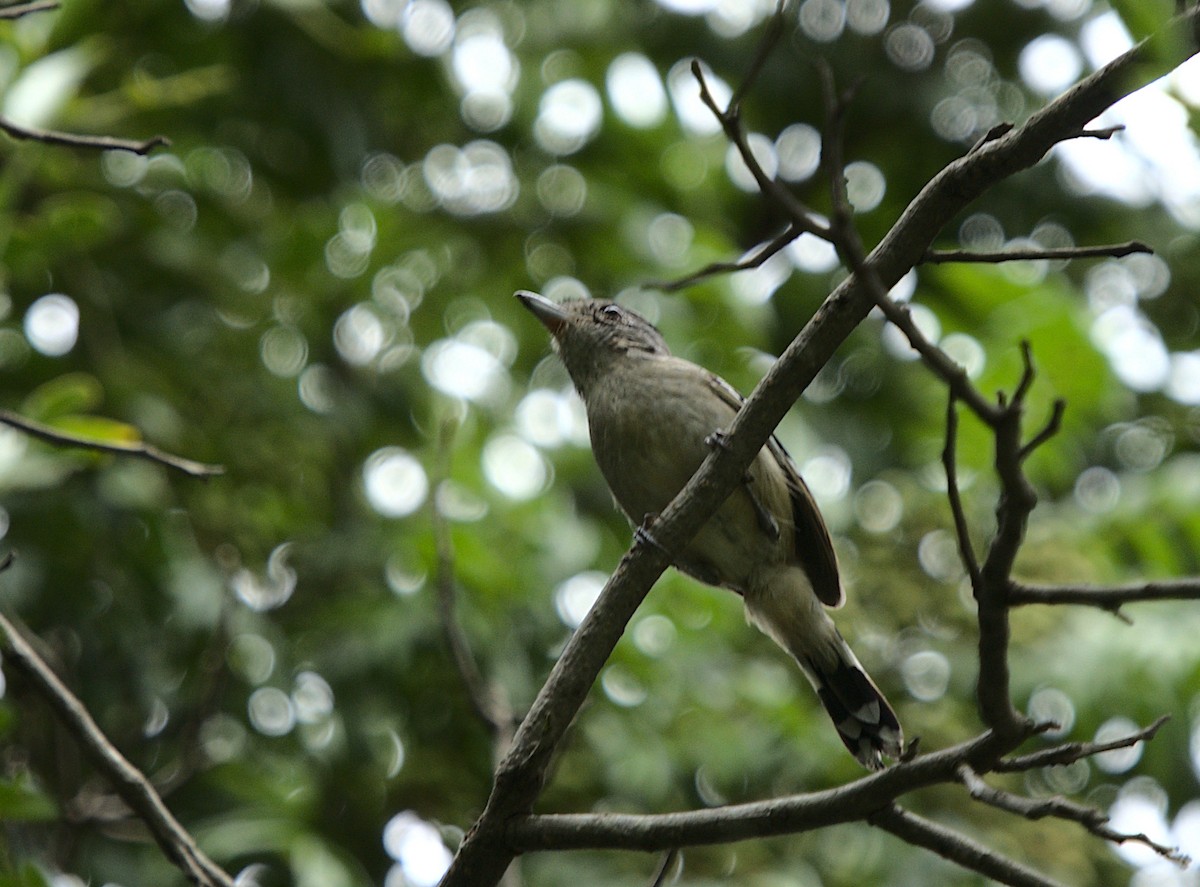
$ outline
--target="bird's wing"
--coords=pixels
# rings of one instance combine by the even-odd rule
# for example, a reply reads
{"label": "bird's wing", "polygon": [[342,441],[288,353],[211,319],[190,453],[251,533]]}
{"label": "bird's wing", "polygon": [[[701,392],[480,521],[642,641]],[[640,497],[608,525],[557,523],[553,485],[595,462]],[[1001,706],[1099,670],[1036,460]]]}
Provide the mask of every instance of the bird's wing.
{"label": "bird's wing", "polygon": [[[789,489],[793,523],[795,559],[804,570],[819,600],[827,606],[836,607],[844,603],[844,593],[840,582],[835,552],[829,532],[812,495],[791,458],[776,436],[772,433],[767,443],[767,448],[781,470]],[[732,386],[714,374],[709,374],[710,385],[717,395],[735,411],[740,410],[744,399]]]}

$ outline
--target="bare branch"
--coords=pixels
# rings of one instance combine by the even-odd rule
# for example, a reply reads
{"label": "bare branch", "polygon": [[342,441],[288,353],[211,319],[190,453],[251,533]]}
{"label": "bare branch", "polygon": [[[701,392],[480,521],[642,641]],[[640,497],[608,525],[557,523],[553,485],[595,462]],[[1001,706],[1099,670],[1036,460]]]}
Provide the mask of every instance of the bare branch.
{"label": "bare branch", "polygon": [[977,588],[981,580],[979,566],[972,544],[968,525],[958,485],[956,456],[958,419],[955,395],[951,393],[947,403],[946,438],[942,456],[942,460],[946,476],[947,492],[955,527],[960,556],[972,584],[972,588]]}
{"label": "bare branch", "polygon": [[1066,260],[1097,257],[1121,258],[1133,254],[1153,254],[1153,249],[1140,241],[1129,241],[1124,243],[1081,247],[1018,249],[1008,249],[996,251],[946,250],[929,250],[921,261],[925,264],[964,263],[988,263],[995,264],[1013,261]]}
{"label": "bare branch", "polygon": [[0,614],[0,629],[8,646],[10,664],[27,676],[40,695],[50,706],[59,720],[80,745],[92,762],[107,778],[124,801],[147,826],[156,841],[170,860],[198,887],[233,887],[233,880],[198,847],[195,840],[175,818],[149,780],[114,747],[95,722],[83,704],[62,682],[9,620]]}
{"label": "bare branch", "polygon": [[947,749],[915,757],[836,788],[762,801],[665,814],[638,815],[601,813],[530,815],[516,817],[509,823],[503,839],[507,845],[521,851],[579,849],[615,849],[663,851],[673,848],[721,843],[771,835],[792,834],[868,817],[906,793],[940,783],[958,782],[958,766],[964,762],[990,761],[997,750],[1005,747],[993,733],[987,732],[976,738]]}
{"label": "bare branch", "polygon": [[58,9],[62,5],[56,0],[30,0],[32,2],[18,3],[7,6],[0,7],[0,20],[10,20],[19,18],[29,14]]}
{"label": "bare branch", "polygon": [[5,118],[0,118],[0,129],[14,139],[36,141],[48,144],[70,147],[103,150],[121,150],[144,155],[161,146],[168,146],[172,143],[166,136],[158,135],[145,140],[128,140],[106,136],[81,135],[21,126]]}
{"label": "bare branch", "polygon": [[1127,748],[1139,743],[1151,741],[1162,726],[1170,720],[1170,715],[1163,715],[1146,727],[1134,732],[1128,736],[1104,743],[1088,742],[1065,743],[1051,748],[1025,755],[1000,760],[991,768],[996,772],[1021,772],[1042,767],[1064,765],[1105,752]]}
{"label": "bare branch", "polygon": [[1164,858],[1185,867],[1191,860],[1177,848],[1171,848],[1154,841],[1143,833],[1129,834],[1117,832],[1108,826],[1109,818],[1105,813],[1091,806],[1079,804],[1059,796],[1034,799],[1022,797],[989,785],[976,773],[965,763],[960,769],[960,777],[973,798],[990,806],[1033,820],[1050,817],[1078,823],[1094,835],[1114,843],[1136,842],[1145,845]]}
{"label": "bare branch", "polygon": [[777,44],[785,29],[785,20],[784,13],[787,0],[778,0],[775,10],[756,48],[755,53],[740,84],[733,94],[729,103],[730,109],[737,109],[756,81],[767,59]]}
{"label": "bare branch", "polygon": [[198,462],[168,453],[148,443],[140,441],[125,443],[104,442],[66,432],[27,418],[6,409],[0,409],[0,422],[39,439],[58,446],[75,447],[105,453],[143,458],[195,477],[207,477],[223,474],[225,470],[223,466]]}
{"label": "bare branch", "polygon": [[1060,887],[1059,883],[959,833],[907,811],[896,805],[891,805],[868,818],[869,823],[891,833],[912,845],[922,847],[969,870],[979,873],[997,882],[1014,887]]}
{"label": "bare branch", "polygon": [[1091,606],[1117,613],[1123,605],[1137,602],[1175,600],[1200,600],[1200,578],[1181,579],[1156,581],[1119,586],[1069,585],[1041,585],[1016,581],[1011,582],[1007,596],[1010,606],[1037,604],[1062,604]]}
{"label": "bare branch", "polygon": [[755,251],[747,258],[734,262],[714,262],[687,276],[670,281],[651,282],[646,285],[666,292],[671,292],[685,288],[714,275],[753,269],[759,267],[804,233],[793,225],[789,225],[783,232]]}
{"label": "bare branch", "polygon": [[728,109],[721,109],[710,91],[699,60],[693,60],[691,70],[699,85],[701,99],[718,120],[728,139],[738,150],[743,161],[754,178],[762,193],[784,208],[793,225],[803,231],[828,240],[830,236],[828,228],[817,220],[814,214],[779,181],[767,175],[752,152],[741,128],[739,107],[731,103]]}
{"label": "bare branch", "polygon": [[1100,140],[1107,140],[1117,133],[1125,129],[1125,125],[1120,124],[1102,128],[1085,128],[1080,130],[1071,137],[1073,138],[1094,138]]}
{"label": "bare branch", "polygon": [[653,880],[650,887],[660,887],[665,883],[665,879],[678,857],[679,852],[677,848],[672,848],[666,852]]}
{"label": "bare branch", "polygon": [[1053,405],[1051,415],[1042,429],[1022,446],[1019,453],[1019,460],[1024,461],[1035,451],[1058,433],[1061,429],[1062,420],[1066,407],[1066,402],[1062,399],[1056,399]]}
{"label": "bare branch", "polygon": [[[727,431],[725,447],[715,449],[684,488],[653,524],[654,536],[662,548],[638,544],[628,551],[583,623],[569,641],[496,771],[493,789],[483,813],[469,831],[442,882],[443,887],[488,887],[499,879],[518,851],[506,836],[511,825],[527,815],[542,788],[559,744],[636,608],[670,561],[670,552],[680,550],[736,486],[783,416],[837,349],[876,305],[875,289],[886,291],[925,256],[935,236],[972,201],[996,184],[1035,164],[1056,144],[1073,136],[1113,103],[1161,74],[1164,61],[1143,43],[1093,73],[1031,116],[1026,122],[951,163],[930,180],[862,264],[866,272],[844,278],[760,382]],[[1031,727],[1026,720],[1012,717],[987,749],[996,754],[1015,748]],[[1007,551],[981,566],[983,577],[1007,588],[1010,562]],[[1194,12],[1169,24],[1168,32],[1190,36]],[[1174,64],[1197,52],[1191,44],[1181,39]],[[885,770],[879,778],[925,760],[927,756]],[[1007,610],[1003,599],[988,604],[987,610]],[[1010,453],[1019,467],[1019,438]],[[998,690],[1007,703],[1007,681]],[[1006,620],[999,650],[1007,643]]]}

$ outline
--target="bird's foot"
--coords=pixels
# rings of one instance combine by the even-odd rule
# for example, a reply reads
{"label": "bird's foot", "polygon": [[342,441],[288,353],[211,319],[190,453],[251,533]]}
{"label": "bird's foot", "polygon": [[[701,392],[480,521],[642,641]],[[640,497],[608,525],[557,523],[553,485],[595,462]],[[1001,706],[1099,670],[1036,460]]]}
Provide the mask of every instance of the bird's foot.
{"label": "bird's foot", "polygon": [[645,515],[641,524],[634,529],[634,539],[637,544],[648,545],[654,547],[664,554],[668,554],[664,546],[661,545],[650,532],[650,528],[658,516],[656,513],[649,513]]}
{"label": "bird's foot", "polygon": [[720,449],[724,450],[728,449],[727,439],[727,435],[725,431],[719,429],[715,430],[704,438],[704,443],[709,447],[713,449]]}

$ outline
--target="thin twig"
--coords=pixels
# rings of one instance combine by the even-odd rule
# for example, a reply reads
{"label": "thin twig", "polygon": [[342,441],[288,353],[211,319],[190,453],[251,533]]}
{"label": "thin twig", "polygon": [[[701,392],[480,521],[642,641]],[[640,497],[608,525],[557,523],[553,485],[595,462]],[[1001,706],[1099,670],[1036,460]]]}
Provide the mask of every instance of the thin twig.
{"label": "thin twig", "polygon": [[1100,140],[1107,140],[1117,133],[1123,131],[1126,127],[1122,124],[1101,128],[1085,128],[1080,130],[1071,137],[1074,138],[1094,138]]}
{"label": "thin twig", "polygon": [[733,262],[713,262],[697,271],[676,280],[651,282],[645,285],[667,292],[677,291],[714,275],[755,269],[759,267],[804,233],[793,225],[789,225],[785,230],[760,248],[756,250],[747,258]]}
{"label": "thin twig", "polygon": [[942,454],[942,460],[947,482],[947,494],[955,527],[961,561],[968,573],[973,588],[977,588],[981,580],[979,566],[971,541],[969,527],[962,501],[958,484],[956,455],[958,419],[955,396],[952,392],[948,399],[946,421],[946,432],[945,443]]}
{"label": "thin twig", "polygon": [[653,880],[649,887],[662,887],[669,872],[678,857],[679,852],[677,848],[671,848],[666,852]]}
{"label": "thin twig", "polygon": [[5,118],[0,118],[0,129],[14,139],[38,141],[42,143],[70,147],[103,150],[120,150],[127,151],[143,156],[158,147],[171,145],[170,140],[165,136],[157,135],[145,140],[128,140],[107,136],[81,135],[21,126]]}
{"label": "thin twig", "polygon": [[997,251],[948,250],[929,250],[922,260],[924,264],[961,263],[986,263],[995,264],[1013,261],[1066,260],[1097,257],[1121,258],[1133,254],[1153,254],[1153,249],[1140,241],[1129,241],[1121,244],[1056,248],[1006,249]]}
{"label": "thin twig", "polygon": [[9,410],[0,408],[0,422],[41,440],[60,446],[81,448],[94,451],[146,459],[195,477],[206,477],[223,474],[225,470],[223,466],[198,462],[168,453],[148,443],[140,441],[125,443],[105,442],[59,430],[39,422],[21,416]]}
{"label": "thin twig", "polygon": [[1066,401],[1060,398],[1054,401],[1052,408],[1051,415],[1041,430],[1021,446],[1018,457],[1021,461],[1025,460],[1041,446],[1057,434],[1061,429],[1062,420],[1066,407]]}
{"label": "thin twig", "polygon": [[233,887],[233,879],[201,850],[194,839],[175,818],[149,780],[116,749],[101,730],[83,704],[62,682],[9,620],[0,614],[0,630],[3,634],[9,651],[9,663],[25,674],[68,731],[77,741],[96,767],[102,772],[132,811],[145,823],[156,841],[171,861],[182,870],[192,883],[201,887]]}
{"label": "thin twig", "polygon": [[803,231],[813,234],[828,241],[831,235],[828,227],[818,221],[815,215],[779,181],[767,175],[750,148],[741,128],[739,107],[731,103],[727,109],[722,109],[717,103],[709,88],[700,61],[693,60],[691,70],[699,85],[701,99],[717,119],[730,142],[736,147],[745,164],[763,193],[784,208],[793,225]]}
{"label": "thin twig", "polygon": [[1117,844],[1132,842],[1143,844],[1165,859],[1186,867],[1191,860],[1177,848],[1168,847],[1152,840],[1144,833],[1129,834],[1118,832],[1108,826],[1109,816],[1096,808],[1074,802],[1060,796],[1033,799],[1022,797],[989,785],[966,763],[960,767],[960,777],[973,798],[985,804],[1034,821],[1049,817],[1078,823],[1095,836]]}
{"label": "thin twig", "polygon": [[732,95],[729,105],[731,109],[739,108],[743,100],[756,81],[767,59],[786,29],[784,13],[787,0],[778,0],[775,11],[770,19],[741,82]]}
{"label": "thin twig", "polygon": [[1105,752],[1127,748],[1142,742],[1151,741],[1157,733],[1170,719],[1170,715],[1162,715],[1149,725],[1127,736],[1103,743],[1091,742],[1076,742],[1066,743],[1034,753],[998,760],[991,768],[996,772],[1022,772],[1043,767],[1064,765]]}
{"label": "thin twig", "polygon": [[1012,581],[1007,595],[1010,606],[1041,604],[1091,606],[1117,613],[1123,605],[1137,602],[1175,600],[1200,600],[1200,578],[1180,579],[1156,581],[1118,586],[1072,585],[1040,585],[1031,583]]}
{"label": "thin twig", "polygon": [[1059,883],[959,833],[905,810],[893,803],[866,820],[871,824],[889,832],[910,844],[928,849],[943,858],[1009,887],[1062,887]]}
{"label": "thin twig", "polygon": [[31,2],[21,3],[0,7],[0,20],[10,20],[19,18],[29,14],[58,9],[61,4],[56,0],[31,0]]}

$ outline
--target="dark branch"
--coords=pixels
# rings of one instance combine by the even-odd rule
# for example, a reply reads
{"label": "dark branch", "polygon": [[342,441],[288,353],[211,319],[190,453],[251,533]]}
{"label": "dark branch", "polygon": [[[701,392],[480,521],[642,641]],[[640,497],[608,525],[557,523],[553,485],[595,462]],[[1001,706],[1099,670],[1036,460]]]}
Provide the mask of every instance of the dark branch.
{"label": "dark branch", "polygon": [[146,459],[195,477],[206,477],[223,474],[224,466],[203,463],[170,454],[150,444],[140,441],[125,443],[105,442],[59,430],[47,425],[24,417],[5,409],[0,409],[0,422],[41,440],[59,446],[80,448],[100,452]]}
{"label": "dark branch", "polygon": [[[1056,144],[1073,136],[1118,100],[1163,73],[1164,61],[1144,42],[1097,71],[1032,115],[1025,123],[948,165],[929,181],[863,263],[870,275],[853,274],[841,282],[761,381],[727,430],[726,446],[714,451],[654,524],[654,536],[662,547],[636,545],[626,554],[598,600],[564,650],[496,772],[493,790],[483,813],[467,835],[443,881],[443,887],[489,887],[499,879],[518,851],[506,838],[506,824],[526,816],[540,792],[560,743],[634,611],[670,560],[669,552],[679,551],[736,486],[783,416],[837,349],[870,312],[876,302],[872,276],[885,292],[922,259],[936,235],[973,201],[996,184],[1037,163]],[[1174,65],[1197,51],[1187,41],[1195,12],[1170,24],[1169,31],[1183,35]],[[1014,749],[1029,727],[1025,721],[1014,719],[1016,734],[997,737],[990,753]],[[1009,563],[993,577],[1007,586]],[[901,769],[899,764],[879,776]]]}
{"label": "dark branch", "polygon": [[942,457],[946,477],[948,497],[954,522],[960,557],[972,584],[972,588],[977,588],[981,580],[979,566],[970,537],[969,527],[958,486],[956,456],[958,419],[955,396],[951,393],[947,404],[946,437]]}
{"label": "dark branch", "polygon": [[1025,798],[988,785],[979,774],[964,764],[959,773],[965,786],[975,800],[1004,811],[1033,820],[1043,819],[1048,816],[1078,823],[1097,837],[1118,845],[1129,841],[1147,846],[1161,857],[1185,867],[1191,860],[1176,847],[1169,847],[1152,840],[1144,834],[1125,834],[1108,827],[1108,816],[1095,808],[1056,796],[1047,798]]}
{"label": "dark branch", "polygon": [[740,84],[733,94],[729,104],[731,110],[738,109],[745,97],[756,81],[767,59],[777,44],[785,29],[785,12],[786,0],[778,0],[776,8],[758,44],[754,55]]}
{"label": "dark branch", "polygon": [[202,852],[193,838],[175,818],[149,780],[114,747],[95,722],[83,704],[62,682],[9,620],[0,614],[0,629],[8,649],[8,662],[26,676],[60,721],[133,812],[145,823],[156,841],[170,860],[184,872],[192,883],[201,887],[233,887],[233,879]]}
{"label": "dark branch", "polygon": [[691,274],[671,281],[649,282],[647,286],[657,288],[665,292],[677,291],[692,285],[706,278],[720,274],[754,269],[759,267],[804,233],[794,226],[790,226],[769,242],[753,252],[748,258],[734,262],[714,262]]}
{"label": "dark branch", "polygon": [[0,20],[10,20],[19,18],[29,14],[58,9],[61,4],[56,0],[32,0],[32,2],[18,3],[0,8]]}
{"label": "dark branch", "polygon": [[964,762],[989,761],[999,747],[995,734],[989,733],[944,750],[919,756],[835,788],[763,801],[672,813],[646,815],[601,813],[529,815],[512,819],[504,837],[507,845],[520,851],[583,849],[619,849],[649,851],[721,843],[771,835],[793,834],[866,818],[904,794],[936,784],[958,781],[958,767]]}
{"label": "dark branch", "polygon": [[1123,605],[1137,602],[1175,600],[1200,600],[1200,578],[1166,580],[1118,586],[1070,585],[1041,585],[1016,581],[1011,581],[1008,593],[1008,601],[1011,606],[1038,604],[1062,604],[1091,606],[1117,613]]}
{"label": "dark branch", "polygon": [[144,156],[157,147],[170,145],[170,141],[167,137],[159,135],[142,141],[128,140],[106,136],[81,135],[21,126],[4,118],[0,118],[0,129],[14,139],[38,141],[42,143],[70,147],[103,150],[123,150]]}
{"label": "dark branch", "polygon": [[739,108],[732,102],[727,110],[720,108],[709,88],[699,61],[693,60],[691,70],[700,87],[700,98],[717,119],[731,144],[735,146],[763,194],[784,208],[793,225],[801,230],[828,240],[830,236],[828,228],[817,220],[814,214],[779,181],[767,175],[754,155],[741,129]]}
{"label": "dark branch", "polygon": [[1063,260],[1097,257],[1119,258],[1133,254],[1153,254],[1153,249],[1140,241],[1130,241],[1122,244],[1101,245],[1081,247],[1016,249],[995,251],[945,250],[929,250],[921,262],[928,264],[961,263],[1001,263],[1014,261]]}
{"label": "dark branch", "polygon": [[1105,752],[1127,748],[1139,743],[1151,741],[1162,726],[1170,720],[1169,715],[1163,715],[1146,727],[1127,736],[1105,743],[1087,742],[1066,743],[1034,753],[1000,760],[991,768],[996,772],[1021,772],[1043,767],[1064,765]]}
{"label": "dark branch", "polygon": [[891,805],[868,818],[869,823],[891,833],[912,845],[922,847],[969,870],[979,873],[999,883],[1016,887],[1062,887],[1059,883],[1005,856],[994,851],[966,836],[903,809],[896,805]]}

